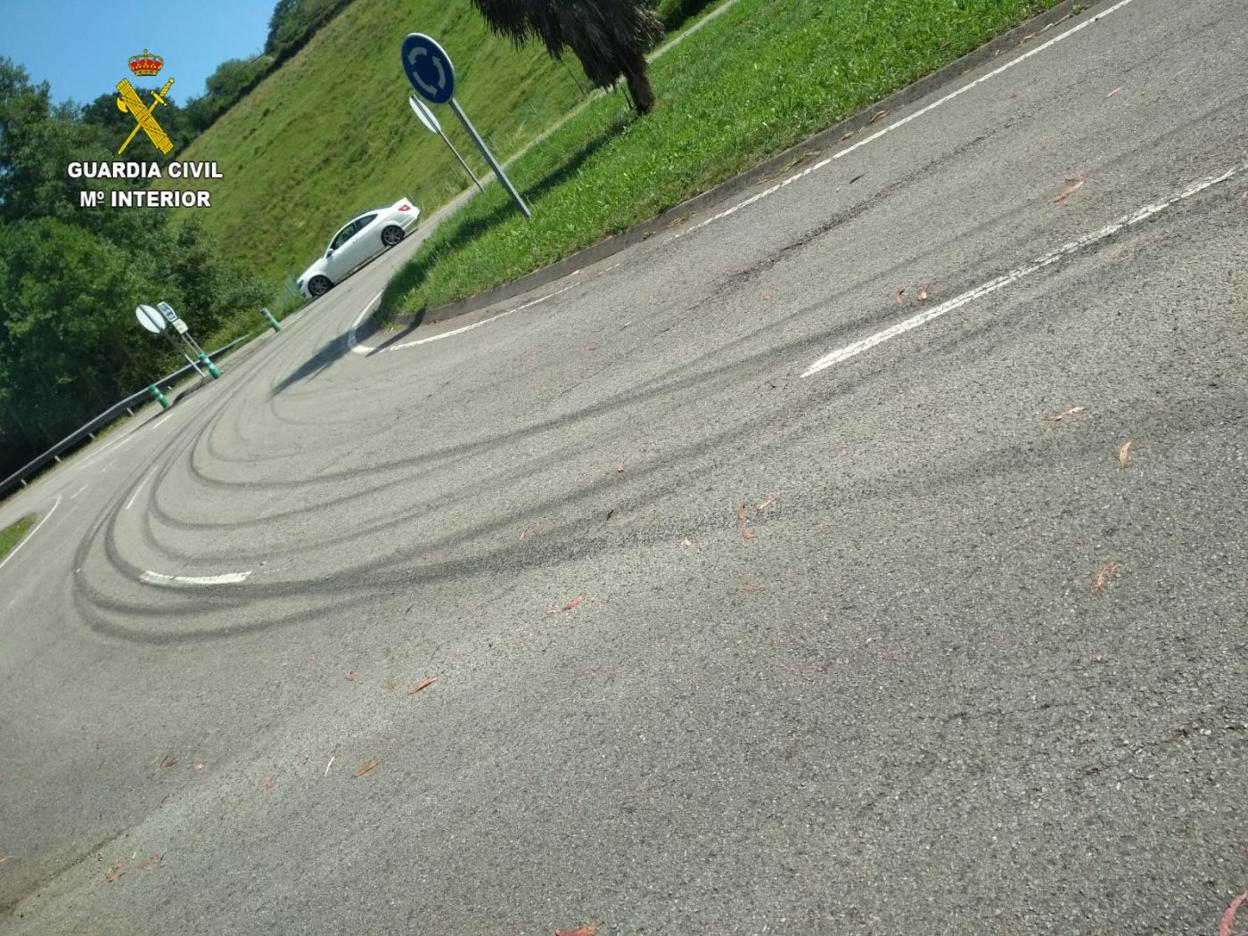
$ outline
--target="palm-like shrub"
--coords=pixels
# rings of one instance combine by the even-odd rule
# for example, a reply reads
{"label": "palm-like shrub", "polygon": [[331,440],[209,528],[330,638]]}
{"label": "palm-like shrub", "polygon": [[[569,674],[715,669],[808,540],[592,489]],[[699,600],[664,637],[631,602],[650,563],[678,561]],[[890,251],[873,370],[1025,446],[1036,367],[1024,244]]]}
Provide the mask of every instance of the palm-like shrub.
{"label": "palm-like shrub", "polygon": [[518,46],[530,38],[540,39],[554,58],[559,59],[566,47],[576,55],[590,80],[600,88],[609,89],[622,77],[626,80],[636,110],[644,114],[652,109],[655,99],[648,75],[645,54],[663,34],[662,24],[644,0],[471,0],[496,33],[511,37]]}

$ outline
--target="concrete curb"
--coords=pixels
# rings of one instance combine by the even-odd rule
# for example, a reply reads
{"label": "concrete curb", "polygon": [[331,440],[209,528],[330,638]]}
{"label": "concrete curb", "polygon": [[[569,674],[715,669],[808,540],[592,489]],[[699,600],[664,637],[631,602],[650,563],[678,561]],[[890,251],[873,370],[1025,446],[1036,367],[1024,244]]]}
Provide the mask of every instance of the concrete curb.
{"label": "concrete curb", "polygon": [[[485,292],[432,309],[391,315],[384,330],[409,330],[420,324],[436,323],[494,305],[543,286],[622,251],[679,222],[689,216],[708,209],[759,184],[768,181],[842,143],[845,138],[871,125],[873,116],[882,110],[892,112],[907,106],[940,89],[971,70],[1015,48],[1070,17],[1090,13],[1109,0],[1063,0],[1055,6],[1000,35],[962,57],[882,99],[854,115],[810,137],[726,181],[667,210],[652,219],[594,244],[539,270]],[[379,331],[372,317],[360,330],[362,336]]]}

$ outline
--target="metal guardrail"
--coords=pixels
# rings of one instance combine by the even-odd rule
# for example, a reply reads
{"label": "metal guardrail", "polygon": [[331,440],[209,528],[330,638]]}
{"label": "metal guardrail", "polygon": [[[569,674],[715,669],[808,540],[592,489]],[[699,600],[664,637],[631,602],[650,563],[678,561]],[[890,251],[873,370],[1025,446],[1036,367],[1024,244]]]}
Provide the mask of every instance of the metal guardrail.
{"label": "metal guardrail", "polygon": [[[26,485],[27,479],[53,461],[60,462],[60,455],[90,438],[94,441],[94,434],[121,416],[123,412],[133,415],[133,406],[144,400],[151,400],[149,389],[145,388],[120,401],[88,422],[0,483],[0,497],[4,496],[17,484]],[[190,363],[178,370],[155,381],[152,385],[166,390],[195,370]],[[253,333],[237,339],[208,355],[213,359],[259,334]]]}

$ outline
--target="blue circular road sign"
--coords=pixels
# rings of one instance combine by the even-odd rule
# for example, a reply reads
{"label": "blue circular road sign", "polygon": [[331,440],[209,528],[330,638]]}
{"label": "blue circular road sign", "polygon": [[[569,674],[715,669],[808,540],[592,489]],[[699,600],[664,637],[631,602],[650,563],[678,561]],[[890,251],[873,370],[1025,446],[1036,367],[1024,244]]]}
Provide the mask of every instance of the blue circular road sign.
{"label": "blue circular road sign", "polygon": [[435,40],[423,34],[415,33],[408,35],[403,42],[401,50],[403,69],[416,92],[433,104],[447,103],[453,96],[455,79],[453,67],[449,56]]}

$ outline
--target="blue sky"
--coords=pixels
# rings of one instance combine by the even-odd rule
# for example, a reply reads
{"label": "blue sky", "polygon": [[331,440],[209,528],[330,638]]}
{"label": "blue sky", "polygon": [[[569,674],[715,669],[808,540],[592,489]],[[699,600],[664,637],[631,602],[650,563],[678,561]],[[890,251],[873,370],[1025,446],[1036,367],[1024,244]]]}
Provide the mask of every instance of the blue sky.
{"label": "blue sky", "polygon": [[0,0],[0,54],[21,64],[35,81],[49,81],[54,102],[73,99],[83,104],[113,90],[120,78],[131,77],[126,60],[147,48],[163,57],[164,67],[157,79],[143,79],[144,84],[176,79],[170,96],[180,104],[203,93],[205,79],[227,58],[248,58],[261,52],[275,0],[150,0]]}

